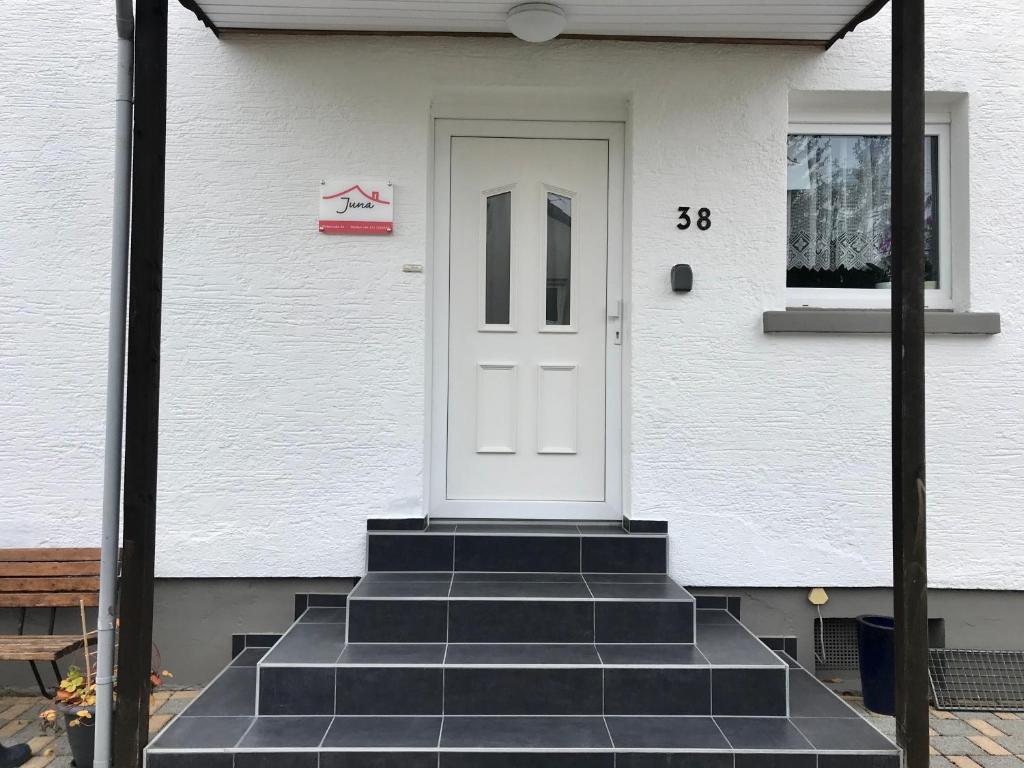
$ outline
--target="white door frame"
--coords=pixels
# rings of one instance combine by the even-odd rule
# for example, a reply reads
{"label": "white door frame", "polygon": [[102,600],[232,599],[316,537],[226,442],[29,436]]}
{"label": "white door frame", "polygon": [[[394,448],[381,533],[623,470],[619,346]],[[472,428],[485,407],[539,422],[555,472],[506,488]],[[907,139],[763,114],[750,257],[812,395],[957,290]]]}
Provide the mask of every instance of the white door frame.
{"label": "white door frame", "polygon": [[607,307],[609,316],[624,308],[624,248],[623,237],[625,146],[625,124],[620,122],[590,122],[451,119],[434,119],[433,259],[429,266],[430,290],[430,314],[428,412],[427,492],[430,516],[449,518],[549,519],[621,519],[623,512],[623,343],[614,343],[615,331],[627,327],[624,318],[606,320],[606,422],[605,501],[598,502],[493,501],[447,500],[446,495],[448,399],[450,211],[452,138],[459,137],[558,139],[595,139],[609,142],[608,221]]}

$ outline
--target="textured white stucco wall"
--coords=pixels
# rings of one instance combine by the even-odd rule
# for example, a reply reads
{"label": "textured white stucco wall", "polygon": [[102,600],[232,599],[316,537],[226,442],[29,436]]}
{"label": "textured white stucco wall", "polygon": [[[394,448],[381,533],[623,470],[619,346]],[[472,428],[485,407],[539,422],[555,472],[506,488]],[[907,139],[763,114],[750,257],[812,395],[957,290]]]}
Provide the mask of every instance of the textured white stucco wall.
{"label": "textured white stucco wall", "polygon": [[[630,498],[632,516],[671,520],[671,573],[685,583],[709,585],[884,585],[889,583],[889,346],[886,337],[766,337],[760,329],[762,311],[785,308],[784,154],[790,89],[887,89],[890,21],[885,12],[826,54],[804,49],[578,42],[530,46],[509,40],[306,37],[215,37],[172,1],[157,568],[160,576],[341,576],[362,572],[366,516],[417,514],[423,507],[427,307],[424,275],[401,272],[402,263],[428,263],[430,108],[434,94],[454,89],[569,88],[630,95],[631,103],[631,229]],[[115,45],[109,8],[76,6],[74,24],[55,23],[49,7],[14,3],[0,9],[5,41],[0,66],[0,546],[95,543],[100,510]],[[1024,295],[1019,288],[1024,237],[1017,178],[1024,165],[1024,11],[1015,0],[989,0],[982,15],[959,0],[929,1],[928,89],[970,94],[970,307],[1002,312],[1002,336],[928,338],[930,581],[936,587],[1024,588],[1024,519],[1019,510],[1024,471],[1021,436],[1024,425]],[[396,235],[389,238],[323,237],[316,232],[315,184],[324,175],[391,177],[398,187]],[[673,211],[682,203],[712,207],[715,225],[706,233],[676,231]],[[668,269],[683,260],[696,269],[696,291],[682,298],[669,292]]]}

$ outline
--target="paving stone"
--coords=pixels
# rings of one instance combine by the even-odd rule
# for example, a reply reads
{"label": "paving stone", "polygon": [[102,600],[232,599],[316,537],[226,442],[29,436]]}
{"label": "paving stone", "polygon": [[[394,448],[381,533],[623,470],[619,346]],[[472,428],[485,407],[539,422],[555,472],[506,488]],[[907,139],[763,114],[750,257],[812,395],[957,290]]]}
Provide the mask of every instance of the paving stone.
{"label": "paving stone", "polygon": [[159,714],[177,714],[184,710],[191,702],[193,698],[175,697],[171,697],[159,709]]}
{"label": "paving stone", "polygon": [[997,740],[1006,736],[1006,732],[1001,730],[995,725],[987,721],[979,719],[972,719],[968,723],[982,734],[989,737]]}
{"label": "paving stone", "polygon": [[983,768],[1020,768],[1024,767],[1024,761],[1015,756],[1000,756],[982,755],[974,758]]}
{"label": "paving stone", "polygon": [[981,747],[987,754],[999,756],[1011,755],[1008,750],[987,736],[981,735],[969,737],[971,741]]}
{"label": "paving stone", "polygon": [[979,746],[964,736],[940,736],[931,739],[931,743],[941,754],[946,756],[971,755],[983,754],[984,750]]}
{"label": "paving stone", "polygon": [[1001,719],[994,722],[995,727],[1009,735],[1024,737],[1024,720],[1003,720]]}
{"label": "paving stone", "polygon": [[930,757],[929,768],[956,768],[947,758],[940,756],[933,756]]}
{"label": "paving stone", "polygon": [[966,756],[954,756],[949,759],[958,768],[981,768],[981,766],[970,757]]}
{"label": "paving stone", "polygon": [[1024,736],[1009,736],[997,740],[999,744],[1015,755],[1024,755]]}
{"label": "paving stone", "polygon": [[958,719],[935,719],[930,722],[932,728],[937,732],[939,736],[976,736],[980,732],[968,722]]}

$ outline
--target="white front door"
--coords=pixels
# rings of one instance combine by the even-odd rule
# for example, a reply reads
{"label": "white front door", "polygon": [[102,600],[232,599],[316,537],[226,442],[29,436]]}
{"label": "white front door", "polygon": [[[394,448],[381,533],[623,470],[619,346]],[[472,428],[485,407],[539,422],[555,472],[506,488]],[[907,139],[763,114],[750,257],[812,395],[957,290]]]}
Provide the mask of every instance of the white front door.
{"label": "white front door", "polygon": [[618,499],[609,499],[610,489],[618,490],[618,365],[621,335],[617,279],[610,291],[610,252],[609,221],[609,139],[451,135],[449,144],[448,299],[443,500],[434,515],[485,517],[610,517],[621,512]]}

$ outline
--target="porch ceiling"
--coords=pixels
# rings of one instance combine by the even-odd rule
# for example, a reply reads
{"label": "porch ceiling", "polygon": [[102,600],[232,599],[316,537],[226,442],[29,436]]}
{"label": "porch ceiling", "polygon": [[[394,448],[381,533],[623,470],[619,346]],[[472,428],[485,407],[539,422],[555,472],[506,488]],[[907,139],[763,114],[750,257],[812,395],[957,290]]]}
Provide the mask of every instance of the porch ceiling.
{"label": "porch ceiling", "polygon": [[[647,40],[673,40],[829,46],[863,21],[877,13],[889,0],[557,0],[567,16],[566,30],[560,37]],[[237,31],[329,32],[359,34],[507,36],[506,15],[518,0],[180,0],[216,32]]]}

